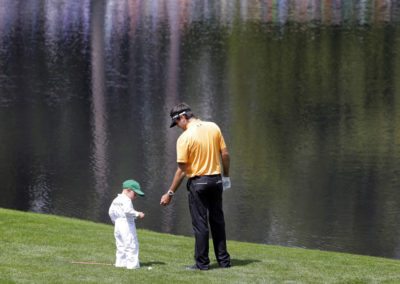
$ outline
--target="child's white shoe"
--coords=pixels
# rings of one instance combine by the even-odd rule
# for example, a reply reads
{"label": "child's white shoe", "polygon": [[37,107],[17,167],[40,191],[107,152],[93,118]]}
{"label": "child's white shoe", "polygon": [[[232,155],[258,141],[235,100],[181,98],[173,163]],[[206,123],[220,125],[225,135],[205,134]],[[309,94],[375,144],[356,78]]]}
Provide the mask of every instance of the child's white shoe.
{"label": "child's white shoe", "polygon": [[120,268],[126,268],[127,267],[126,262],[116,262],[115,265],[115,267]]}

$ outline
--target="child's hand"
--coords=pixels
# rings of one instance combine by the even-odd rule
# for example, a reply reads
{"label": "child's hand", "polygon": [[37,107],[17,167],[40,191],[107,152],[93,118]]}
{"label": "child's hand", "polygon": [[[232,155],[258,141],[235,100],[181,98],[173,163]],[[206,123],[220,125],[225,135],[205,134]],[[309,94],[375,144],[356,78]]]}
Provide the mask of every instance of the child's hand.
{"label": "child's hand", "polygon": [[141,219],[144,218],[145,214],[142,212],[138,212],[139,214],[139,216],[137,216]]}

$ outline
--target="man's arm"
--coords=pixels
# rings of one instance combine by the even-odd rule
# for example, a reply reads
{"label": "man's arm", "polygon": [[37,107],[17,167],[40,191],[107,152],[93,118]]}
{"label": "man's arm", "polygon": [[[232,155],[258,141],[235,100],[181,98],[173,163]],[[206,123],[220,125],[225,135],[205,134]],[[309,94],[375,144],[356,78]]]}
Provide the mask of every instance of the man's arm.
{"label": "man's arm", "polygon": [[[186,174],[186,164],[184,163],[178,163],[178,167],[175,174],[171,185],[167,193],[163,194],[161,198],[160,205],[166,206],[167,205],[171,202],[173,194],[174,194],[182,182]],[[172,194],[168,193],[172,191]]]}
{"label": "man's arm", "polygon": [[230,161],[230,156],[228,151],[227,148],[225,148],[221,150],[221,157],[223,169],[223,176],[228,177],[229,177]]}

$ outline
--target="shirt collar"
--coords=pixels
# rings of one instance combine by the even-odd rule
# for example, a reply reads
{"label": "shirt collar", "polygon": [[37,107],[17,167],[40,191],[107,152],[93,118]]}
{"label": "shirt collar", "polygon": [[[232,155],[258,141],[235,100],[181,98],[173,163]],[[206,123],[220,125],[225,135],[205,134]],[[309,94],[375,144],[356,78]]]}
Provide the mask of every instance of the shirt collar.
{"label": "shirt collar", "polygon": [[188,123],[186,129],[188,129],[193,126],[199,123],[201,123],[201,120],[196,118],[192,118]]}

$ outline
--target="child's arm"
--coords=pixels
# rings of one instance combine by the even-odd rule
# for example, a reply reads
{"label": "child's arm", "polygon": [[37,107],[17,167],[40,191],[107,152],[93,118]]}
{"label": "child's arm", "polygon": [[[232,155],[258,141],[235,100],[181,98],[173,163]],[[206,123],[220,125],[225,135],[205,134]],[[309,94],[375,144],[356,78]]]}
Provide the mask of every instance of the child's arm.
{"label": "child's arm", "polygon": [[126,216],[127,219],[129,220],[129,219],[133,220],[139,218],[144,218],[144,213],[142,212],[136,211],[133,207],[132,202],[130,202],[125,205],[127,206],[124,206],[124,212]]}
{"label": "child's arm", "polygon": [[113,224],[115,224],[116,214],[115,215],[113,204],[111,204],[111,207],[110,205],[108,213],[111,220]]}

